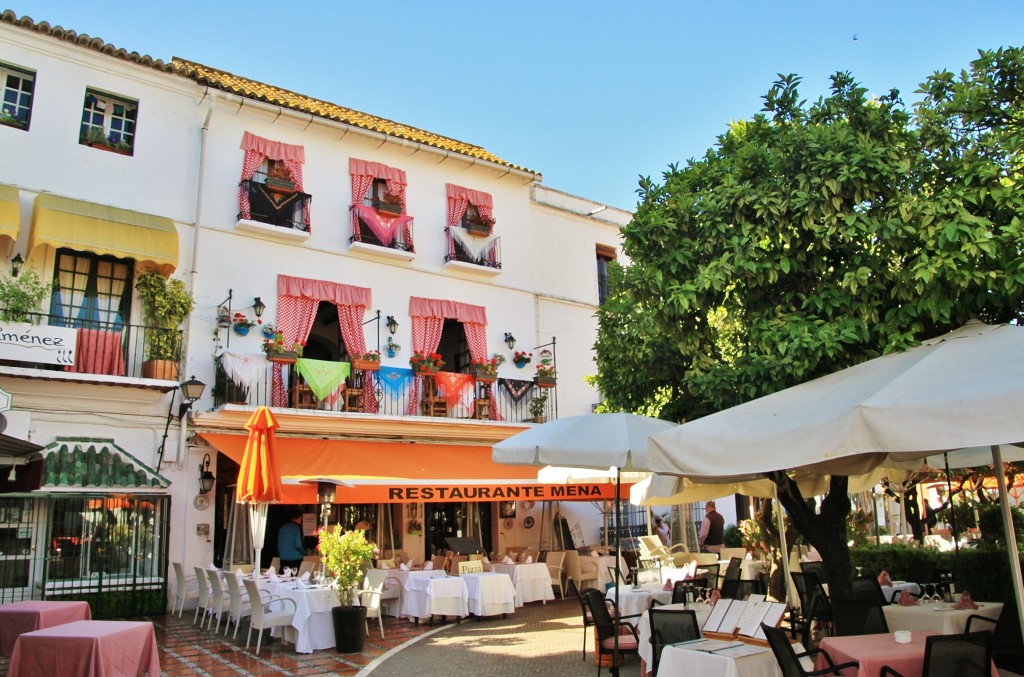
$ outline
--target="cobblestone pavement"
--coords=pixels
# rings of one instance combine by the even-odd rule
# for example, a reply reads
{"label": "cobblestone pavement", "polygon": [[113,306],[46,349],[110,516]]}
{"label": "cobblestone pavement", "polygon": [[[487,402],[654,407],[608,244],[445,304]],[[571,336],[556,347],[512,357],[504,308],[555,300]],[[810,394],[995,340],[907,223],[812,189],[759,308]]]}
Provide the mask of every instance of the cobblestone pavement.
{"label": "cobblestone pavement", "polygon": [[[593,636],[589,637],[586,663],[581,658],[583,635],[579,605],[574,599],[529,604],[505,618],[468,619],[461,622],[431,625],[384,617],[385,640],[381,640],[377,625],[372,622],[362,654],[340,654],[331,649],[308,654],[297,654],[292,645],[265,636],[259,655],[245,649],[246,624],[241,625],[237,641],[213,631],[196,627],[188,610],[180,619],[172,614],[135,619],[153,621],[160,650],[161,674],[170,677],[199,675],[204,677],[251,676],[266,677],[320,675],[348,675],[360,677],[431,677],[435,675],[477,677],[552,675],[561,677],[596,676],[597,669],[593,661]],[[639,677],[639,662],[636,656],[629,656],[621,670],[622,677]],[[7,674],[8,659],[0,658],[0,677]]]}

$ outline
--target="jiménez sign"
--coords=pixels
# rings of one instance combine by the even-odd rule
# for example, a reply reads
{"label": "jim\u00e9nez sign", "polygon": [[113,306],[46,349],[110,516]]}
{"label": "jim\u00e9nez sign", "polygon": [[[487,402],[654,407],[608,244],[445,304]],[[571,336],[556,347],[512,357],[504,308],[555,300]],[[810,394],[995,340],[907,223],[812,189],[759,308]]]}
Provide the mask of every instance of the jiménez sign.
{"label": "jim\u00e9nez sign", "polygon": [[74,365],[75,357],[77,331],[72,328],[59,327],[16,322],[0,322],[0,359],[59,365]]}

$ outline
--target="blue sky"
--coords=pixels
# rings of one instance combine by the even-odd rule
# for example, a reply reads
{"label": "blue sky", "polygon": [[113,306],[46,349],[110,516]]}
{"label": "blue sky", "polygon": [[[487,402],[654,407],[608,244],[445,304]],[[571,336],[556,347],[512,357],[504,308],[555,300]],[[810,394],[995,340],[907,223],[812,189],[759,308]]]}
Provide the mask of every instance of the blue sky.
{"label": "blue sky", "polygon": [[703,155],[731,120],[753,116],[778,72],[802,75],[804,99],[813,100],[826,91],[830,73],[847,69],[874,94],[898,87],[907,103],[915,101],[917,84],[936,69],[961,70],[984,48],[1024,44],[1024,2],[1017,0],[907,2],[899,0],[788,2],[573,2],[522,0],[513,3],[469,2],[268,2],[264,0],[142,3],[29,0],[10,7],[15,13],[101,38],[117,46],[167,60],[178,56],[482,146],[509,161],[544,173],[544,185],[621,208],[634,209],[638,175],[660,176],[668,164]]}

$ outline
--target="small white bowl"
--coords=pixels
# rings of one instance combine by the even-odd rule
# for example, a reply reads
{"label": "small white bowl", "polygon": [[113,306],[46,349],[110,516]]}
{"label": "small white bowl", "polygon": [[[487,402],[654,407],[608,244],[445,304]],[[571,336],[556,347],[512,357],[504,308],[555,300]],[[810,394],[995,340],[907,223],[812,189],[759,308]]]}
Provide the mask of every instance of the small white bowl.
{"label": "small white bowl", "polygon": [[896,643],[903,644],[908,644],[912,642],[912,633],[909,631],[894,631],[894,639]]}

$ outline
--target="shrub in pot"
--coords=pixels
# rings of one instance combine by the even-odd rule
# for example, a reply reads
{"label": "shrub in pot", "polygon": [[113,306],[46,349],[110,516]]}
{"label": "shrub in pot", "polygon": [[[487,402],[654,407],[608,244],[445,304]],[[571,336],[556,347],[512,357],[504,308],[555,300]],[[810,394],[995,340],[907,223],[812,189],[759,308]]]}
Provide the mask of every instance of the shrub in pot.
{"label": "shrub in pot", "polygon": [[[155,271],[147,271],[139,276],[136,285],[143,307],[144,318],[147,325],[146,356],[150,362],[163,362],[162,365],[149,365],[150,377],[177,380],[178,376],[177,362],[180,358],[181,337],[178,329],[194,308],[194,298],[180,279],[167,279]],[[148,368],[144,365],[144,376]]]}
{"label": "shrub in pot", "polygon": [[360,585],[375,553],[375,545],[367,541],[363,530],[343,531],[339,524],[332,529],[326,528],[320,530],[318,547],[323,565],[328,574],[335,577],[335,585],[342,605],[333,609],[336,648],[340,653],[362,652],[365,631],[366,607],[354,606]]}
{"label": "shrub in pot", "polygon": [[42,303],[50,291],[50,285],[42,281],[33,269],[24,269],[18,276],[6,275],[0,276],[0,320],[10,322],[31,322],[38,323],[38,318],[30,318],[31,314],[40,312]]}

